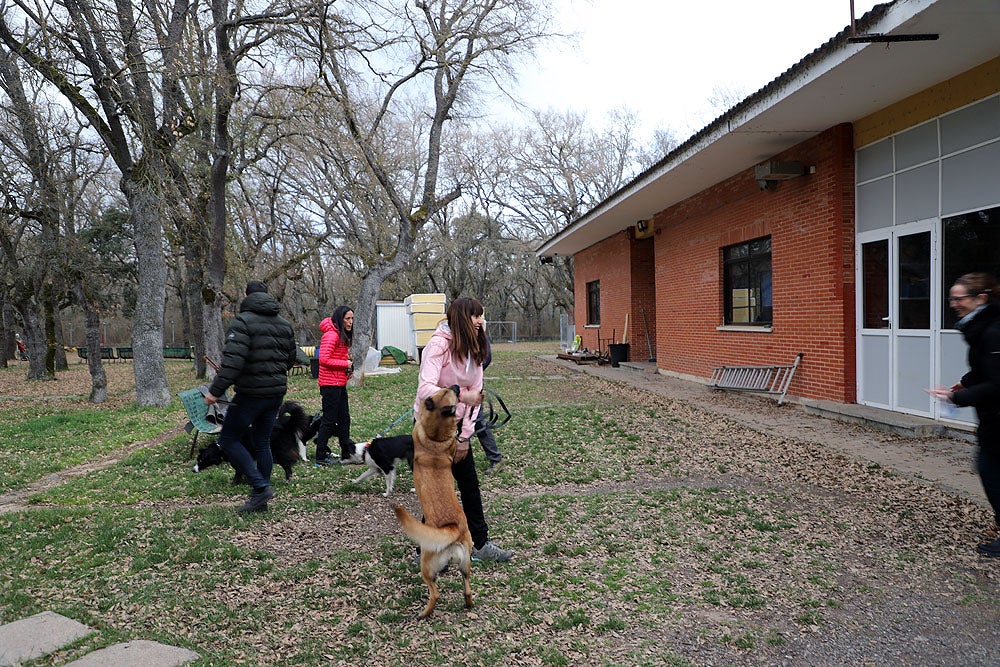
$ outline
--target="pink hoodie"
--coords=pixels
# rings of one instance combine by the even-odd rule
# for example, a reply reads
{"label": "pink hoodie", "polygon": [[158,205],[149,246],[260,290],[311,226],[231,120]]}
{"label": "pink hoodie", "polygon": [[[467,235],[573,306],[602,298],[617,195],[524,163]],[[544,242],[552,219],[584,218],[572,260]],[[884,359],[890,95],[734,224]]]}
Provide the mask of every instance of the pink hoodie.
{"label": "pink hoodie", "polygon": [[[470,359],[466,360],[454,357],[449,349],[452,336],[448,322],[441,322],[422,352],[417,393],[414,406],[414,416],[418,415],[423,407],[423,402],[441,388],[446,388],[457,384],[463,392],[468,392],[473,397],[483,390],[483,366]],[[466,440],[471,437],[475,429],[475,422],[478,415],[479,406],[472,407],[460,402],[456,411],[461,421],[460,437]]]}

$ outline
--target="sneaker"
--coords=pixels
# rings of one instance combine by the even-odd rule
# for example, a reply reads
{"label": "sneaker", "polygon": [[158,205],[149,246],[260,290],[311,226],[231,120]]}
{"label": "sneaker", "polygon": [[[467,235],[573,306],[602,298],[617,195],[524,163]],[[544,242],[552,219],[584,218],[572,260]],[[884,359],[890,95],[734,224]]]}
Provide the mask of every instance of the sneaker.
{"label": "sneaker", "polygon": [[255,488],[247,500],[237,511],[243,513],[262,511],[266,511],[268,501],[273,497],[274,493],[273,487],[269,485],[256,490]]}
{"label": "sneaker", "polygon": [[318,466],[327,466],[336,464],[338,461],[337,459],[333,459],[331,456],[327,455],[327,456],[321,459],[317,458],[315,465]]}
{"label": "sneaker", "polygon": [[471,559],[477,561],[507,562],[513,557],[513,551],[502,549],[490,540],[485,543],[481,549],[473,548]]}
{"label": "sneaker", "polygon": [[502,469],[504,465],[503,460],[497,461],[490,461],[486,469],[484,474],[489,475],[494,474],[498,472]]}
{"label": "sneaker", "polygon": [[976,547],[977,552],[982,555],[988,557],[1000,557],[1000,538],[992,542],[981,544]]}

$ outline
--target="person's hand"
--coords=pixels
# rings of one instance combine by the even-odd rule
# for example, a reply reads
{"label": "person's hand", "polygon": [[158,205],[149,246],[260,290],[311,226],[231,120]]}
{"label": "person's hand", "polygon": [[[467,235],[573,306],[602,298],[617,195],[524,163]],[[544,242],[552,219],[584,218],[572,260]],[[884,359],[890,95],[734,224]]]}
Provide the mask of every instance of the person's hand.
{"label": "person's hand", "polygon": [[353,375],[354,371],[354,366],[352,361],[348,366],[345,371],[347,376],[349,377]]}
{"label": "person's hand", "polygon": [[457,444],[455,455],[452,462],[456,463],[462,461],[469,453],[470,448],[470,444],[468,440],[465,441],[459,440]]}
{"label": "person's hand", "polygon": [[464,390],[460,392],[459,400],[463,403],[471,407],[475,407],[481,405],[483,401],[483,391],[475,392]]}
{"label": "person's hand", "polygon": [[932,396],[938,399],[943,401],[947,401],[951,402],[954,393],[952,389],[935,388],[937,389],[926,389],[925,391]]}
{"label": "person's hand", "polygon": [[204,396],[204,401],[206,405],[210,406],[214,404],[218,401],[218,397],[215,396],[207,392]]}
{"label": "person's hand", "polygon": [[959,381],[950,387],[950,390],[953,392],[963,389],[964,389],[964,385]]}

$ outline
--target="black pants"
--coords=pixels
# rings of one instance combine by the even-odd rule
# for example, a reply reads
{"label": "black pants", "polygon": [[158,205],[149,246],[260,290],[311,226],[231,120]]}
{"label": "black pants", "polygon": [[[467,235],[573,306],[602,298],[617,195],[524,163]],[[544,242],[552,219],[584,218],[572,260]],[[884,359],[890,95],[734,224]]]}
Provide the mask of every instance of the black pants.
{"label": "black pants", "polygon": [[[273,463],[270,445],[270,437],[283,399],[281,395],[273,397],[254,397],[237,394],[226,412],[226,417],[217,442],[236,471],[240,471],[254,489],[259,489],[269,486]],[[251,431],[254,453],[248,452],[241,442],[241,438],[248,429]]]}
{"label": "black pants", "polygon": [[1000,526],[1000,447],[987,447],[980,445],[976,463],[976,467],[981,479],[986,496],[992,507],[997,525]]}
{"label": "black pants", "polygon": [[347,388],[343,386],[321,386],[320,391],[322,399],[322,419],[320,428],[316,438],[317,449],[316,458],[320,460],[327,458],[330,454],[328,443],[331,437],[337,436],[341,451],[341,458],[350,458],[353,454],[353,442],[350,437],[350,417]]}
{"label": "black pants", "polygon": [[452,464],[452,471],[460,493],[462,505],[475,548],[480,549],[488,540],[488,527],[485,519],[478,477],[471,448],[468,455],[460,461]]}

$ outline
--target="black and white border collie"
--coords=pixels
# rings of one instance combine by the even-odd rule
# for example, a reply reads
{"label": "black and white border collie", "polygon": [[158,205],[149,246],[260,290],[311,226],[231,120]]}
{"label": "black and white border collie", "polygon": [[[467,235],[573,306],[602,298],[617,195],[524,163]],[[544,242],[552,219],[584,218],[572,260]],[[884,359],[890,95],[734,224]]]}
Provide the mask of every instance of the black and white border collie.
{"label": "black and white border collie", "polygon": [[[284,470],[286,482],[291,478],[293,464],[299,461],[308,461],[305,443],[317,434],[320,420],[307,415],[303,407],[295,401],[286,401],[281,406],[271,434],[270,443],[273,461]],[[221,447],[216,442],[200,448],[193,471],[197,473],[207,468],[227,461]],[[241,444],[253,455],[252,436],[248,430],[241,438]],[[231,483],[239,484],[244,481],[241,471],[237,471]]]}
{"label": "black and white border collie", "polygon": [[396,477],[396,468],[405,460],[413,470],[414,445],[412,434],[401,435],[372,439],[371,441],[355,443],[352,458],[341,462],[367,463],[369,469],[351,482],[357,484],[379,473],[384,476],[386,485],[385,497],[389,497],[393,491]]}

